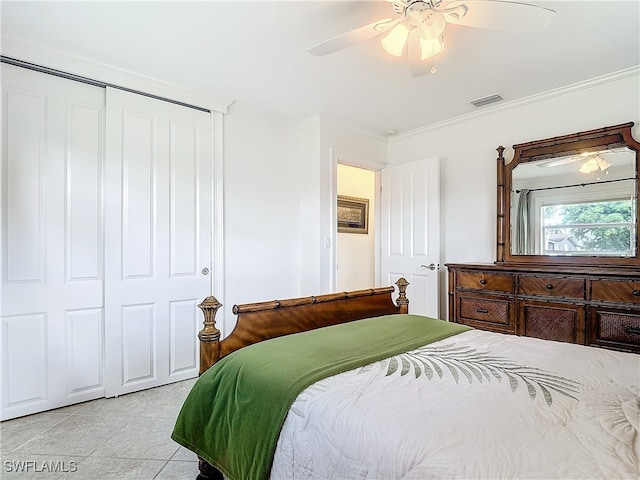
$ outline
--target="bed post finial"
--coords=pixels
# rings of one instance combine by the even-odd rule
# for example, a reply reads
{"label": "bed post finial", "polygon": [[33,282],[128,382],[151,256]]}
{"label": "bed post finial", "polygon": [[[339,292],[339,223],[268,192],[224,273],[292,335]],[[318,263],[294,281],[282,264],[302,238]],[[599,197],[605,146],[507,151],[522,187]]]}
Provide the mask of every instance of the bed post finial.
{"label": "bed post finial", "polygon": [[220,332],[215,325],[215,316],[218,310],[222,305],[215,297],[209,296],[202,301],[198,306],[203,311],[204,317],[204,328],[197,334],[200,341],[200,361],[199,376],[211,366],[219,360],[220,356]]}
{"label": "bed post finial", "polygon": [[406,289],[409,283],[403,276],[396,283],[397,287],[398,285],[399,295],[396,304],[398,305],[401,314],[408,314],[408,309],[409,301],[406,296]]}

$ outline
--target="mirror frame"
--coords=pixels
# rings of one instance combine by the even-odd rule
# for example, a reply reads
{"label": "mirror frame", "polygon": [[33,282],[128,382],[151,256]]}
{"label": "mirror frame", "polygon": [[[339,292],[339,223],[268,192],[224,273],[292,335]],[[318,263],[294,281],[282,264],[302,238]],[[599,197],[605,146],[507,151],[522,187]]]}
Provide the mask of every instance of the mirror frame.
{"label": "mirror frame", "polygon": [[[503,156],[504,147],[498,147],[497,184],[497,264],[582,265],[588,265],[627,267],[640,267],[640,200],[638,196],[640,172],[639,144],[632,136],[631,129],[635,123],[630,122],[624,124],[536,141],[514,145],[514,155],[512,161],[507,164]],[[549,158],[575,155],[585,152],[623,147],[625,146],[635,152],[636,202],[636,251],[633,257],[581,256],[529,255],[515,255],[511,253],[511,206],[512,174],[513,169],[521,164]]]}

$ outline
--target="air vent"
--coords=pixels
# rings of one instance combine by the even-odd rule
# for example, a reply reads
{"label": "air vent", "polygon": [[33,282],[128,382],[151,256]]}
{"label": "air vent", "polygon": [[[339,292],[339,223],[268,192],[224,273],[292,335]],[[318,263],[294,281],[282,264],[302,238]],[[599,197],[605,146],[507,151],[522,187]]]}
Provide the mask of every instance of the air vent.
{"label": "air vent", "polygon": [[472,104],[476,107],[480,107],[488,105],[494,103],[499,102],[503,100],[503,99],[504,98],[497,94],[493,95],[478,99],[470,102]]}

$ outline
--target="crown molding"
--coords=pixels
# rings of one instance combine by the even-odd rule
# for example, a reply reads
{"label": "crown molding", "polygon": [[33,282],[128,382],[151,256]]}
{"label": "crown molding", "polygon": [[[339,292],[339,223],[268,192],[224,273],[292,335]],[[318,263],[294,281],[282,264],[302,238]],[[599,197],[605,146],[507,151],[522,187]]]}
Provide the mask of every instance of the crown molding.
{"label": "crown molding", "polygon": [[302,120],[297,123],[299,127],[304,127],[315,124],[320,124],[321,119],[320,118],[320,114],[315,114]]}
{"label": "crown molding", "polygon": [[314,124],[319,124],[321,127],[323,124],[328,125],[360,135],[368,137],[372,139],[386,143],[387,139],[385,136],[376,134],[342,123],[331,118],[317,113],[298,122],[297,121],[298,126],[302,127]]}
{"label": "crown molding", "polygon": [[534,103],[544,101],[552,98],[569,94],[579,91],[635,77],[640,77],[640,65],[636,65],[631,67],[583,81],[575,83],[529,96],[484,108],[480,111],[472,112],[434,123],[396,135],[392,138],[387,139],[389,143],[452,125],[472,119]]}
{"label": "crown molding", "polygon": [[387,137],[354,127],[333,119],[331,118],[322,117],[322,122],[326,123],[333,126],[341,129],[350,131],[353,133],[365,136],[375,140],[381,141],[386,144],[387,140]]}

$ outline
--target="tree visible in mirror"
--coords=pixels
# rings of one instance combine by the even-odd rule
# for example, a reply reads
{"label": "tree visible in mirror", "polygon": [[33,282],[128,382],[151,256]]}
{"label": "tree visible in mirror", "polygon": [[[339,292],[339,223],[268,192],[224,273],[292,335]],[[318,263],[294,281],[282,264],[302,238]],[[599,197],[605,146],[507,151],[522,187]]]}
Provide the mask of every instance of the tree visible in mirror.
{"label": "tree visible in mirror", "polygon": [[[640,205],[638,201],[640,169],[640,144],[632,136],[633,121],[617,125],[513,145],[513,159],[508,163],[503,155],[504,148],[498,147],[497,178],[497,209],[496,262],[507,264],[571,265],[609,267],[640,267],[639,231]],[[527,192],[527,209],[517,209],[518,202],[525,199],[522,192]],[[597,169],[590,166],[594,159]]]}
{"label": "tree visible in mirror", "polygon": [[594,253],[627,256],[633,254],[632,235],[634,222],[633,215],[633,202],[628,199],[624,200],[593,202],[576,204],[547,206],[543,208],[544,225],[545,250],[549,253],[559,250],[575,250],[575,254],[587,254]]}

